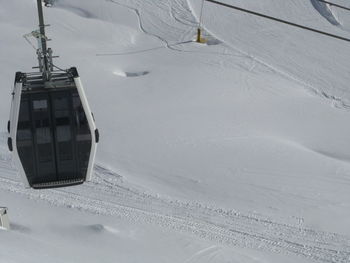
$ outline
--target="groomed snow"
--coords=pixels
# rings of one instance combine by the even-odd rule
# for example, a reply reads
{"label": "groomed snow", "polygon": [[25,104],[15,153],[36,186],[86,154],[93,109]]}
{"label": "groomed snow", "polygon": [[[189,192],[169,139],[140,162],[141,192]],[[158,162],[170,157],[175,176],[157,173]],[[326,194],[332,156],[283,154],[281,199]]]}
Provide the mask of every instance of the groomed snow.
{"label": "groomed snow", "polygon": [[[270,262],[350,262],[350,139],[350,114],[349,63],[350,47],[348,43],[255,18],[206,3],[204,11],[204,28],[211,36],[211,45],[201,45],[194,42],[201,0],[57,0],[54,8],[45,8],[48,36],[54,40],[48,43],[60,57],[55,63],[61,67],[77,66],[82,79],[101,134],[93,181],[81,186],[54,190],[36,191],[23,189],[6,145],[7,135],[6,128],[15,71],[29,71],[36,64],[35,52],[21,36],[36,28],[36,0],[0,0],[0,81],[0,118],[3,128],[0,135],[0,205],[7,206],[12,224],[12,231],[0,231],[0,258],[8,262],[237,262],[243,263]],[[297,0],[292,2],[277,0],[239,1],[226,2],[350,38],[350,13],[313,1]]]}

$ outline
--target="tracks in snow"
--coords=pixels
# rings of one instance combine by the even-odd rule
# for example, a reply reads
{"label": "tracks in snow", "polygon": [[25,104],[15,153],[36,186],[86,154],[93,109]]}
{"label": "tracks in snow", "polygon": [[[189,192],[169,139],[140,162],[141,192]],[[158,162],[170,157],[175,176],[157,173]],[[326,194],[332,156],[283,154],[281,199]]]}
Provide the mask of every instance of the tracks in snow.
{"label": "tracks in snow", "polygon": [[[187,203],[175,200],[161,198],[151,194],[144,193],[124,182],[121,176],[101,166],[95,166],[95,175],[93,181],[82,186],[63,189],[36,191],[23,189],[22,184],[18,182],[16,172],[11,162],[11,157],[6,151],[4,145],[5,140],[1,138],[0,153],[0,189],[21,195],[29,199],[40,200],[55,206],[60,206],[97,214],[109,215],[114,216],[137,223],[147,223],[187,233],[219,243],[241,247],[267,251],[276,253],[297,255],[320,262],[336,262],[345,263],[350,261],[350,237],[307,229],[300,226],[280,223],[264,217],[251,214],[243,214],[236,211],[227,211],[219,208],[211,207],[198,203]],[[183,8],[182,1],[176,0],[169,13],[176,21],[191,25],[192,21],[190,17],[178,12],[179,8]],[[136,7],[134,10],[139,19],[141,29],[146,33],[145,26],[140,17],[139,11]],[[159,38],[169,47],[166,38],[159,37],[158,33],[153,35]],[[183,39],[191,33],[179,30]],[[166,13],[167,9],[162,6],[160,8]],[[157,23],[150,21],[146,21],[152,25]]]}
{"label": "tracks in snow", "polygon": [[[16,171],[12,165],[11,156],[6,151],[4,146],[0,147],[0,189],[21,195],[28,199],[40,200],[55,206],[65,207],[91,213],[114,216],[134,223],[146,223],[190,234],[222,244],[283,254],[293,254],[320,262],[333,262],[346,263],[350,261],[350,237],[303,228],[299,225],[283,224],[262,216],[253,214],[243,214],[236,211],[227,211],[219,208],[211,207],[198,203],[187,203],[176,200],[161,198],[155,195],[143,193],[123,180],[121,176],[99,165],[95,166],[95,173],[93,181],[78,187],[37,191],[24,189],[22,185],[17,179]],[[1,145],[4,145],[4,139],[2,139]]]}
{"label": "tracks in snow", "polygon": [[[192,17],[189,9],[185,12],[180,12],[184,7],[184,2],[179,3],[178,0],[174,1],[174,4],[169,0],[160,1],[146,0],[122,1],[118,0],[106,0],[112,3],[122,6],[131,10],[136,14],[140,29],[144,33],[157,39],[164,43],[164,47],[178,51],[174,46],[187,43],[192,42],[191,38],[194,36],[195,28],[190,24],[195,23],[195,20],[191,20]],[[170,23],[168,19],[170,16],[174,23]],[[144,15],[140,12],[146,12],[148,15]]]}
{"label": "tracks in snow", "polygon": [[[137,15],[141,31],[160,40],[165,47],[177,52],[198,53],[198,51],[191,50],[187,50],[183,47],[177,49],[176,46],[192,42],[195,35],[198,23],[187,0],[163,0],[159,1],[147,0],[128,0],[124,1],[118,0],[106,0],[130,9]],[[302,86],[308,91],[313,94],[331,102],[334,107],[348,111],[350,110],[350,105],[348,101],[338,96],[333,95],[328,91],[323,90],[309,82],[302,79],[294,74],[274,66],[267,62],[242,50],[235,46],[229,45],[227,42],[226,45],[235,51],[244,56],[271,70],[277,74]],[[339,23],[334,15],[330,10],[326,4],[318,3],[314,0],[311,0],[315,8],[333,24]],[[215,43],[225,43],[222,39],[218,38],[216,34],[206,29],[206,31],[215,38]],[[230,56],[230,54],[220,54]],[[202,51],[199,53],[206,53]]]}

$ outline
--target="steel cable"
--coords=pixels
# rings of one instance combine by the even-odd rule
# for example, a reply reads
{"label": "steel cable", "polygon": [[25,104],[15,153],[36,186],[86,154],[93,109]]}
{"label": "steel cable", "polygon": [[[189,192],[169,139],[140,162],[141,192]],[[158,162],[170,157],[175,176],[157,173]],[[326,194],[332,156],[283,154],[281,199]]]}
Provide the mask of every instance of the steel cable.
{"label": "steel cable", "polygon": [[[206,0],[204,1],[219,5],[229,8],[237,10],[243,12],[253,15],[261,17],[281,23],[296,27],[313,32],[337,39],[339,39],[345,41],[350,42],[350,39],[348,38],[336,35],[326,32],[316,29],[298,24],[288,21],[277,18],[253,11],[235,6],[213,0]],[[320,1],[322,0],[317,0]]]}

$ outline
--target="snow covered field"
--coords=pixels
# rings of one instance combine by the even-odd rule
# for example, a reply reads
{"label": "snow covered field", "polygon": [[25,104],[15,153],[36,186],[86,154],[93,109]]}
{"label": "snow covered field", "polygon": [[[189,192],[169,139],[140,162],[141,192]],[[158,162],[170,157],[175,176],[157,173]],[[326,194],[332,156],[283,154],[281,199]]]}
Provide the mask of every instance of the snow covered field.
{"label": "snow covered field", "polygon": [[[204,262],[230,263],[283,262],[350,262],[350,87],[350,47],[349,43],[256,18],[207,3],[204,9],[203,24],[212,37],[208,45],[194,44],[201,0],[57,0],[54,8],[45,8],[48,36],[54,40],[48,43],[60,58],[55,61],[59,67],[77,66],[82,79],[101,134],[93,181],[80,186],[54,190],[36,191],[23,189],[6,145],[10,96],[15,71],[30,71],[36,64],[35,52],[21,36],[37,28],[36,0],[0,0],[0,123],[4,123],[0,131],[0,205],[9,207],[12,231],[0,231],[0,262]],[[226,0],[225,2],[350,38],[350,13],[313,0],[282,1],[278,0]]]}

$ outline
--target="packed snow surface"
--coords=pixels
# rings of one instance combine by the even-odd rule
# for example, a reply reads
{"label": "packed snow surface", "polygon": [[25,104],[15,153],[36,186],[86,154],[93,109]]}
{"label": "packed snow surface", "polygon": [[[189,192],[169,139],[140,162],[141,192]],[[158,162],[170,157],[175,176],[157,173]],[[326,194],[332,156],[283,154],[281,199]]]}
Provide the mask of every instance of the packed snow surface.
{"label": "packed snow surface", "polygon": [[[0,0],[0,81],[0,119],[3,127],[0,131],[0,205],[9,207],[11,231],[0,230],[0,262],[159,262],[210,263],[303,262],[350,262],[350,87],[350,47],[349,43],[262,19],[206,2],[203,11],[203,27],[209,40],[206,45],[194,43],[202,0],[56,0],[54,7],[44,9],[48,36],[54,40],[48,43],[59,57],[54,63],[61,68],[77,66],[101,134],[93,180],[81,186],[60,189],[36,191],[24,189],[6,144],[11,91],[16,71],[30,72],[36,64],[35,50],[21,37],[37,28],[36,0]],[[316,0],[225,0],[224,2],[350,38],[350,13]],[[339,4],[348,5],[347,1],[339,0]]]}

